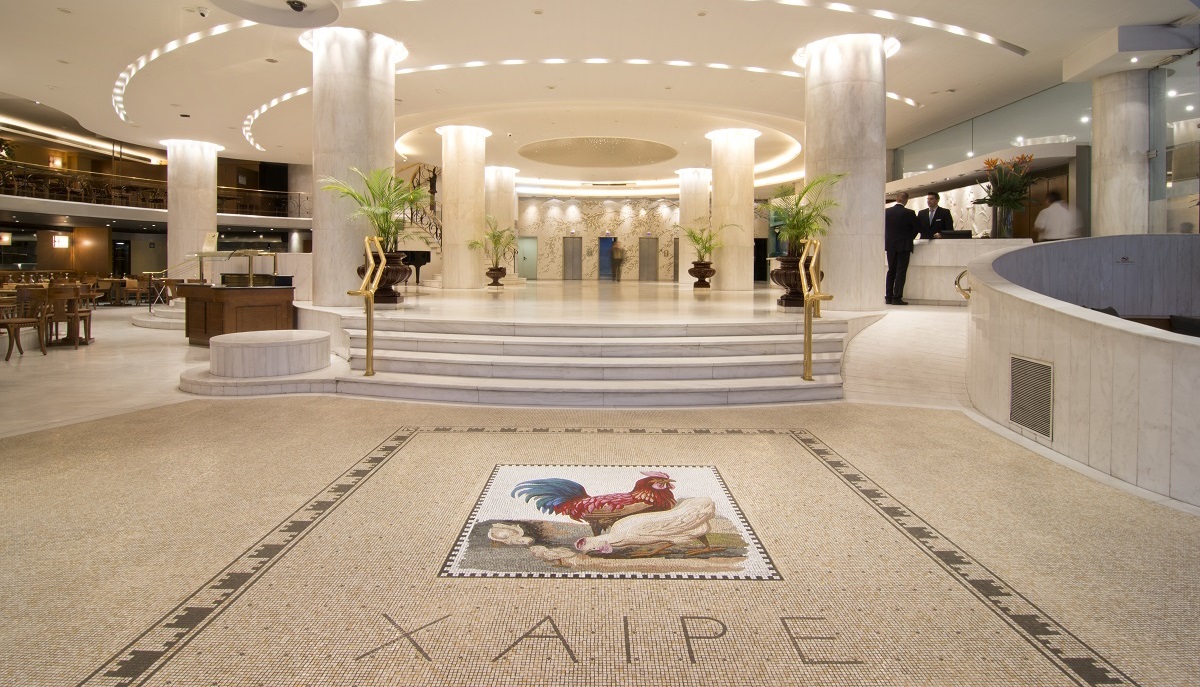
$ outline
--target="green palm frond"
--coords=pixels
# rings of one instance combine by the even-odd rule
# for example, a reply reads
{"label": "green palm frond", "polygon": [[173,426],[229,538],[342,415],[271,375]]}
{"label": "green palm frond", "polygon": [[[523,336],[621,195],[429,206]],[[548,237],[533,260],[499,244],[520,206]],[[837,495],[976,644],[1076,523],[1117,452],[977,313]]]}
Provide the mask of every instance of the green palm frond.
{"label": "green palm frond", "polygon": [[482,250],[485,256],[491,263],[493,268],[499,268],[501,263],[514,258],[517,253],[517,239],[515,233],[511,228],[499,229],[496,219],[488,214],[484,219],[489,228],[484,234],[482,240],[470,240],[467,245],[470,250]]}
{"label": "green palm frond", "polygon": [[826,234],[832,221],[830,211],[839,206],[837,201],[826,196],[830,189],[845,177],[845,173],[834,174],[830,173],[808,179],[798,192],[787,186],[780,187],[772,198],[759,207],[761,213],[773,224],[780,240],[786,242],[789,256],[796,257],[800,255],[805,240]]}
{"label": "green palm frond", "polygon": [[676,224],[675,228],[680,229],[696,251],[697,255],[697,261],[707,262],[714,251],[724,246],[716,236],[727,227],[738,227],[734,224],[725,224],[715,229],[706,221],[697,219],[694,226],[687,226]]}
{"label": "green palm frond", "polygon": [[429,201],[429,194],[425,189],[413,186],[403,179],[396,176],[393,169],[385,167],[365,173],[357,168],[350,168],[362,181],[361,186],[327,176],[320,179],[323,184],[322,189],[333,192],[356,203],[358,207],[349,217],[366,219],[383,245],[385,251],[395,251],[401,243],[410,239],[419,239],[429,246],[430,240],[425,232],[407,230],[406,212],[413,208],[425,206]]}

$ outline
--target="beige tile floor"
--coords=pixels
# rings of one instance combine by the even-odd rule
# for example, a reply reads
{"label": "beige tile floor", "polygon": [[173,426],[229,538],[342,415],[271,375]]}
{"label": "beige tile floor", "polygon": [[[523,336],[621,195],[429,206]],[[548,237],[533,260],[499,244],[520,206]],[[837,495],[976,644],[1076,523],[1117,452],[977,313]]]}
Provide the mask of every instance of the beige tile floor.
{"label": "beige tile floor", "polygon": [[[641,411],[489,408],[385,402],[322,396],[197,401],[173,389],[180,370],[206,362],[207,351],[184,346],[181,332],[134,329],[124,309],[101,309],[92,347],[15,357],[0,377],[0,493],[0,685],[595,685],[660,683],[670,685],[1194,685],[1200,683],[1195,638],[1200,631],[1200,518],[1117,489],[1041,457],[960,411],[962,364],[950,351],[965,309],[898,307],[854,340],[846,355],[846,402],[774,407]],[[438,574],[496,464],[637,466],[708,465],[715,466],[783,580],[449,579]],[[611,301],[652,300],[652,289],[635,286],[595,292],[610,302],[572,308],[541,288],[502,306],[524,317],[546,300],[565,317],[626,317]],[[486,310],[484,296],[421,296],[430,314],[461,297]],[[639,307],[658,319],[695,306],[677,301]],[[944,359],[912,354],[927,336],[943,341]]]}

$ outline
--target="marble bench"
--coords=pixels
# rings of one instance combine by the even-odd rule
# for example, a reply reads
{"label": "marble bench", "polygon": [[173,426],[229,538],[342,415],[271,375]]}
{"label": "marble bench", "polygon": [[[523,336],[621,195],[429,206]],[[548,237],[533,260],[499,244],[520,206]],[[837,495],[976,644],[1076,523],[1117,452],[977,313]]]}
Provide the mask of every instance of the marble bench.
{"label": "marble bench", "polygon": [[275,377],[307,373],[330,366],[330,336],[328,332],[313,330],[264,330],[219,335],[210,338],[210,372],[213,376],[232,378]]}

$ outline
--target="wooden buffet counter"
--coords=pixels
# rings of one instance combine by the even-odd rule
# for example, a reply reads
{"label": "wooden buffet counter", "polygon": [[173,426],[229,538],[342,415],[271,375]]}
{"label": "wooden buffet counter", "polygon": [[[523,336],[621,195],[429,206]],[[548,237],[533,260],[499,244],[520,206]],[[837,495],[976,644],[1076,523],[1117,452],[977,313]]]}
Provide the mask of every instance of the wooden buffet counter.
{"label": "wooden buffet counter", "polygon": [[186,333],[190,344],[208,346],[210,337],[230,333],[267,330],[290,330],[294,328],[293,302],[294,287],[260,287],[246,288],[215,286],[208,284],[178,284],[178,294],[186,300]]}

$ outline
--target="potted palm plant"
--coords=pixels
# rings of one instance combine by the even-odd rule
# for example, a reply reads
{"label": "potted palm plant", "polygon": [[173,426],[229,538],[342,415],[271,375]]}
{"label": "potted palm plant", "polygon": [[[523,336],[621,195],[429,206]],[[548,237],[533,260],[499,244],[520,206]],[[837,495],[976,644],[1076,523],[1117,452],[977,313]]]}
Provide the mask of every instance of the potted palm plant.
{"label": "potted palm plant", "polygon": [[780,267],[771,271],[770,275],[773,282],[786,290],[777,302],[782,307],[803,307],[804,299],[800,262],[806,243],[810,240],[826,234],[831,221],[829,212],[839,204],[827,195],[830,189],[847,175],[843,173],[827,173],[805,180],[805,184],[797,190],[787,186],[782,186],[768,202],[760,206],[761,210],[773,224],[779,240],[786,243],[786,253],[778,258]]}
{"label": "potted palm plant", "polygon": [[[322,189],[353,200],[358,206],[350,218],[363,217],[368,221],[382,245],[387,261],[375,298],[379,303],[398,303],[403,301],[403,296],[392,287],[408,278],[413,268],[404,263],[405,254],[399,251],[400,244],[413,239],[419,240],[429,247],[432,240],[426,232],[410,230],[406,218],[410,210],[423,206],[429,202],[429,194],[423,188],[415,187],[396,175],[393,169],[385,167],[365,173],[356,168],[350,170],[361,179],[361,186],[331,177],[321,177]],[[360,277],[365,273],[366,265],[358,267]]]}
{"label": "potted palm plant", "polygon": [[712,278],[716,272],[710,260],[712,253],[724,245],[717,239],[717,234],[728,226],[737,226],[729,224],[713,229],[708,222],[699,223],[695,226],[674,225],[677,229],[681,230],[696,252],[697,259],[692,262],[693,267],[687,270],[688,274],[697,279],[693,285],[693,289],[712,288],[707,280]]}
{"label": "potted palm plant", "polygon": [[482,250],[492,266],[484,272],[488,278],[492,280],[487,286],[503,287],[499,280],[505,276],[508,270],[500,263],[515,258],[517,251],[517,241],[514,231],[508,228],[499,229],[495,218],[489,215],[485,219],[489,229],[484,233],[482,240],[472,240],[468,242],[468,248],[474,250]]}

